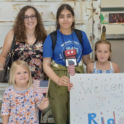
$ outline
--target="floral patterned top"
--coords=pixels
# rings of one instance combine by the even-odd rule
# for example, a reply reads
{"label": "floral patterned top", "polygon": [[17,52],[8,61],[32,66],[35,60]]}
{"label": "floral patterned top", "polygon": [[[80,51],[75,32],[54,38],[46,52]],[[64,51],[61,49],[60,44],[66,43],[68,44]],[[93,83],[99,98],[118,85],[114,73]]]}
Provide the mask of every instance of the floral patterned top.
{"label": "floral patterned top", "polygon": [[39,124],[38,113],[38,109],[39,111],[38,107],[41,102],[41,101],[43,98],[43,94],[38,94],[33,91],[33,88],[30,87],[30,88],[24,91],[17,91],[12,85],[6,89],[4,93],[2,105],[1,111],[1,115],[9,115],[9,120],[8,124]]}
{"label": "floral patterned top", "polygon": [[14,50],[15,48],[15,59],[18,59],[23,60],[27,62],[31,70],[33,79],[38,80],[42,80],[44,79],[43,66],[43,43],[38,41],[37,39],[33,45],[28,44],[30,43],[24,42],[16,42],[15,45]]}

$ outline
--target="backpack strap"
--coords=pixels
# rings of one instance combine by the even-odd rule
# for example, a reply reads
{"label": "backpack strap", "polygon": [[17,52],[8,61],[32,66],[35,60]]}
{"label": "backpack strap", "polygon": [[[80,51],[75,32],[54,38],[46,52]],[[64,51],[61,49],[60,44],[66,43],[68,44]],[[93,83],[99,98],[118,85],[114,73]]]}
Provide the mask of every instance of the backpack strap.
{"label": "backpack strap", "polygon": [[52,41],[52,48],[54,52],[54,50],[56,45],[57,39],[57,31],[55,31],[51,33],[50,34]]}
{"label": "backpack strap", "polygon": [[79,40],[81,45],[83,46],[82,37],[83,39],[82,32],[80,30],[76,29],[73,30],[75,31],[77,38],[78,36],[78,40]]}
{"label": "backpack strap", "polygon": [[[57,31],[55,31],[51,33],[50,34],[52,41],[52,48],[54,52],[54,50],[56,45],[57,39]],[[83,46],[82,37],[83,39],[82,32],[80,30],[76,29],[73,30],[75,31],[77,38],[78,36],[78,39],[81,45]]]}

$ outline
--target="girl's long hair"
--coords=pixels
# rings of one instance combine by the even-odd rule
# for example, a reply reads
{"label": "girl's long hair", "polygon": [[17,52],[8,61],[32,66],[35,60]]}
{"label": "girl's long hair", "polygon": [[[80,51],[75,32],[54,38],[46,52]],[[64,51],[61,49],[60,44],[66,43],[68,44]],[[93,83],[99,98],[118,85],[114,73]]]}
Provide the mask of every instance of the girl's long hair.
{"label": "girl's long hair", "polygon": [[[60,14],[62,11],[62,10],[66,9],[70,11],[73,16],[75,16],[73,9],[69,4],[62,4],[58,9],[56,15],[56,30],[59,29],[60,29],[60,25],[58,21],[59,19]],[[75,19],[71,27],[73,30],[75,27]]]}
{"label": "girl's long hair", "polygon": [[35,15],[37,20],[37,24],[35,30],[35,34],[36,40],[37,38],[39,42],[40,41],[44,42],[47,35],[43,25],[42,19],[40,14],[35,7],[31,6],[27,5],[29,6],[24,6],[19,12],[14,23],[13,27],[14,33],[16,36],[16,37],[15,41],[18,42],[23,42],[27,40],[26,33],[26,31],[24,23],[24,18],[25,12],[29,9],[33,9],[35,11]]}

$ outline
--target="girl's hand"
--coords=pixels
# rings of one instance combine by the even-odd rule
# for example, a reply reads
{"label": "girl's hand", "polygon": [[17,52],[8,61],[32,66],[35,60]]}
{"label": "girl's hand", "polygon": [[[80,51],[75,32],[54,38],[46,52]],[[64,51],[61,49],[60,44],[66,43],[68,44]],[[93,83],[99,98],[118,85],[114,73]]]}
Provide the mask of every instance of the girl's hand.
{"label": "girl's hand", "polygon": [[70,79],[68,77],[64,76],[63,76],[60,78],[59,79],[57,84],[60,86],[64,85],[62,86],[68,86],[70,82]]}
{"label": "girl's hand", "polygon": [[49,102],[48,98],[44,98],[41,102],[39,106],[40,110],[43,110],[47,108],[49,104]]}
{"label": "girl's hand", "polygon": [[72,82],[71,84],[70,82],[68,86],[68,91],[70,91],[73,86]]}
{"label": "girl's hand", "polygon": [[74,84],[70,83],[70,79],[68,77],[64,76],[63,75],[60,79],[59,77],[59,80],[57,84],[60,86],[63,86],[61,85],[66,86],[68,87],[68,91],[70,91],[73,85]]}

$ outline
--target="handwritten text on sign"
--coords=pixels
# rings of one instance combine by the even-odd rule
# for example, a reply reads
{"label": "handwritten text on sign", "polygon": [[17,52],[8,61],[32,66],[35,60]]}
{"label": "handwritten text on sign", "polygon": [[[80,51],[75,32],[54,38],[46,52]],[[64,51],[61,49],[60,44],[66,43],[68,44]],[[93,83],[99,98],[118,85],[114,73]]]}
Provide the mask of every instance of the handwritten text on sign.
{"label": "handwritten text on sign", "polygon": [[120,73],[122,74],[76,74],[75,76],[71,76],[71,81],[73,84],[74,85],[70,92],[70,114],[71,124],[124,124],[124,74]]}

